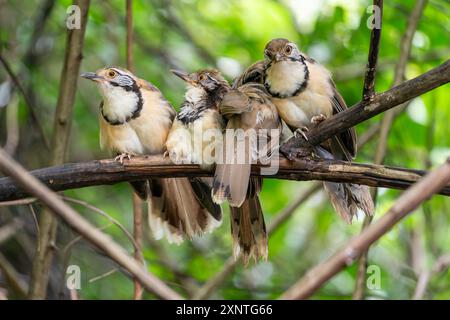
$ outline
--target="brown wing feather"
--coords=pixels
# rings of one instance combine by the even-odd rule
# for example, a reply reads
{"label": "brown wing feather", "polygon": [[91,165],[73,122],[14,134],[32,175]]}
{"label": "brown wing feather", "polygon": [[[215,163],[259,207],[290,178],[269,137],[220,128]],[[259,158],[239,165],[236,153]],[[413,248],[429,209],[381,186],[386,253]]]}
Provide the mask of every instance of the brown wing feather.
{"label": "brown wing feather", "polygon": [[242,74],[233,81],[232,88],[236,89],[249,82],[260,83],[262,84],[264,80],[264,76],[265,62],[261,60],[248,67]]}
{"label": "brown wing feather", "polygon": [[[346,160],[351,161],[356,155],[357,150],[356,139],[356,135],[355,128],[351,127],[338,135],[333,139],[332,144],[333,151],[337,151],[340,149],[344,156],[345,156]],[[338,91],[333,81],[330,80],[333,90],[332,104],[333,106],[333,114],[341,112],[347,109],[347,106],[344,100]]]}

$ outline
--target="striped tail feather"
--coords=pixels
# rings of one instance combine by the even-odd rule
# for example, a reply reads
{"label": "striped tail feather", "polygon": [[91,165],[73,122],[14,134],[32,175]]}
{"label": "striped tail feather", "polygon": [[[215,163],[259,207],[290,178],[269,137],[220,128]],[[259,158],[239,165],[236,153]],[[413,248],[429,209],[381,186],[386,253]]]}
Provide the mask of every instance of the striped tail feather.
{"label": "striped tail feather", "polygon": [[[179,244],[185,239],[191,239],[195,236],[202,235],[210,232],[221,224],[221,220],[222,214],[219,206],[215,205],[211,214],[206,208],[199,199],[201,197],[197,194],[204,188],[196,185],[197,189],[195,191],[188,178],[168,178],[166,179],[152,179],[151,184],[152,195],[147,199],[148,207],[148,220],[151,231],[155,239],[159,240],[164,237],[171,243]],[[208,188],[208,192],[202,198],[210,197],[210,192]]]}
{"label": "striped tail feather", "polygon": [[230,207],[231,215],[231,229],[233,245],[233,254],[236,260],[241,255],[245,266],[248,264],[249,260],[253,258],[255,262],[260,259],[267,260],[268,254],[268,245],[266,228],[259,198],[257,196],[248,199],[239,207]]}

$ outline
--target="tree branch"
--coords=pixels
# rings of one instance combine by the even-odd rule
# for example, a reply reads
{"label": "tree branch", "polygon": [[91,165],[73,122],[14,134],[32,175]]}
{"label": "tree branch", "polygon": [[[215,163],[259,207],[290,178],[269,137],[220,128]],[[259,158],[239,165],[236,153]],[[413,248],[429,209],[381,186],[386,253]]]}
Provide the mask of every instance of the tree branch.
{"label": "tree branch", "polygon": [[[143,157],[138,157],[125,161],[123,165],[113,160],[99,160],[81,163],[66,164],[32,171],[30,173],[54,191],[59,191],[90,186],[113,184],[120,182],[156,178],[206,176],[212,176],[212,172],[207,171],[194,164],[183,164],[175,165],[167,158],[158,155]],[[425,175],[426,171],[407,169],[376,165],[352,163],[335,160],[313,160],[305,158],[299,159],[292,162],[280,157],[278,174],[263,177],[268,178],[276,178],[288,180],[306,181],[313,180],[354,183],[377,187],[383,187],[399,189],[406,189]],[[5,177],[0,179],[0,201],[14,200],[28,196],[12,179]],[[261,165],[252,165],[252,176],[260,176]],[[439,193],[450,197],[450,184]]]}
{"label": "tree branch", "polygon": [[[418,0],[408,21],[408,24],[405,32],[402,38],[401,45],[400,57],[395,69],[394,79],[392,87],[400,84],[405,78],[406,69],[411,50],[413,36],[417,27],[422,13],[427,0]],[[384,115],[380,127],[380,134],[376,149],[374,160],[374,164],[383,164],[386,155],[388,143],[388,136],[394,120],[397,115],[396,111],[403,108],[399,107],[396,109],[389,109]],[[368,250],[361,255],[358,268],[357,279],[353,299],[363,299],[365,288],[365,279],[367,263]],[[363,224],[363,230],[368,227],[371,223],[373,216],[365,216]],[[373,188],[372,193],[374,203],[376,203],[377,194],[377,190]],[[402,104],[406,105],[407,103]]]}
{"label": "tree branch", "polygon": [[279,149],[288,154],[291,148],[307,147],[311,145],[317,145],[343,131],[379,114],[449,82],[450,80],[450,59],[439,66],[411,80],[405,82],[385,92],[375,95],[371,101],[361,101],[354,106],[329,118],[316,126],[312,127],[306,134],[308,141],[305,141],[303,138],[297,139],[292,138]]}
{"label": "tree branch", "polygon": [[378,56],[380,45],[382,22],[383,4],[383,0],[373,0],[373,6],[378,7],[380,11],[380,25],[378,29],[377,26],[373,26],[371,33],[369,53],[368,58],[368,62],[366,67],[366,71],[364,84],[363,89],[363,100],[371,100],[375,93],[375,79]]}
{"label": "tree branch", "polygon": [[[68,30],[67,32],[64,62],[61,74],[61,78],[56,109],[54,119],[50,163],[52,165],[56,165],[64,163],[66,156],[70,135],[72,120],[72,113],[82,55],[82,51],[89,10],[90,0],[74,0],[73,4],[79,6],[81,14],[81,25],[79,29]],[[40,250],[37,250],[33,263],[30,286],[29,297],[32,299],[44,299],[46,296],[49,274],[49,270],[53,259],[53,249],[55,244],[57,228],[57,222],[53,215],[44,209],[39,220],[40,229],[39,246]]]}
{"label": "tree branch", "polygon": [[15,86],[21,94],[30,113],[32,120],[36,127],[47,150],[50,150],[50,144],[47,138],[44,130],[38,117],[36,112],[37,110],[36,106],[32,102],[32,101],[28,96],[20,82],[19,79],[13,71],[9,64],[0,52],[0,61],[11,79]]}
{"label": "tree branch", "polygon": [[45,186],[7,155],[4,151],[0,149],[0,170],[11,176],[26,190],[45,204],[55,215],[60,217],[70,226],[87,240],[103,251],[111,258],[128,271],[140,281],[145,288],[159,297],[166,299],[181,299],[182,297],[165,285],[160,279],[149,273],[141,266],[117,244],[108,236],[93,226],[73,209],[61,200],[58,195],[54,193]]}
{"label": "tree branch", "polygon": [[[218,272],[201,287],[193,297],[194,300],[201,300],[208,299],[214,291],[218,289],[228,276],[233,272],[240,262],[240,259],[236,259],[233,257],[229,257],[225,262],[221,270]],[[285,208],[272,219],[267,229],[268,235],[270,236],[285,222],[292,216],[298,207],[312,196],[316,192],[320,189],[321,185],[320,183],[315,183],[301,194]]]}
{"label": "tree branch", "polygon": [[360,254],[376,241],[390,230],[397,223],[415,209],[423,202],[447,185],[450,180],[450,157],[446,162],[438,168],[427,175],[420,181],[402,194],[387,213],[361,233],[349,241],[345,246],[329,259],[310,270],[307,274],[289,289],[279,298],[283,299],[305,299],[309,297],[327,281],[347,266],[351,265]]}

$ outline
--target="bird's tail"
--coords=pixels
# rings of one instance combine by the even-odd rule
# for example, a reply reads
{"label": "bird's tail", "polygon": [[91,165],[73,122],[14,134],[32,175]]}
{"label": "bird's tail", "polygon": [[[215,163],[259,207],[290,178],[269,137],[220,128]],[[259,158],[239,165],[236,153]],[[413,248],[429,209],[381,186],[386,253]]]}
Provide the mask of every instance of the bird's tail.
{"label": "bird's tail", "polygon": [[166,179],[153,179],[147,182],[148,191],[147,195],[148,215],[148,222],[154,238],[158,240],[164,237],[171,243],[179,244],[186,238],[190,239],[194,236],[210,232],[220,225],[222,215],[220,206],[212,204],[210,197],[210,188],[203,186],[201,181],[196,181],[192,183],[186,178],[168,178]]}
{"label": "bird's tail", "polygon": [[221,159],[221,163],[216,164],[212,188],[212,197],[214,202],[219,204],[227,200],[232,207],[240,207],[247,197],[249,183],[251,170],[251,165],[253,157],[252,137],[244,135],[239,139],[237,135],[232,137],[226,136],[224,140]]}
{"label": "bird's tail", "polygon": [[[330,198],[332,205],[337,212],[347,223],[351,223],[354,216],[356,216],[358,208],[362,210],[367,216],[372,216],[374,212],[374,204],[368,187],[361,185],[349,183],[344,183],[324,182],[324,187]],[[341,155],[341,157],[332,154],[320,146],[316,146],[315,151],[318,156],[325,159],[345,158],[350,159],[350,157]]]}
{"label": "bird's tail", "polygon": [[255,196],[244,201],[241,207],[230,207],[231,213],[231,227],[233,246],[233,254],[236,260],[241,253],[244,264],[247,265],[249,260],[253,258],[255,262],[261,258],[266,260],[268,255],[268,245],[266,228],[260,202],[258,196]]}
{"label": "bird's tail", "polygon": [[347,223],[351,223],[353,218],[357,213],[358,208],[362,210],[367,216],[372,216],[374,212],[374,204],[368,187],[360,185],[348,183],[344,183],[324,182],[324,187],[330,198],[332,205],[337,212]]}

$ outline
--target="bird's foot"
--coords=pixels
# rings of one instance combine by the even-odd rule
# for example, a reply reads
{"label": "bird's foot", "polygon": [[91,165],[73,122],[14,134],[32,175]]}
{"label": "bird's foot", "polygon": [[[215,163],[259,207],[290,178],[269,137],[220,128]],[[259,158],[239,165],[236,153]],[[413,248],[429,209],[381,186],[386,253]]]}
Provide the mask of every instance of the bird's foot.
{"label": "bird's foot", "polygon": [[294,136],[296,139],[300,137],[298,136],[302,136],[307,142],[308,140],[308,139],[306,135],[306,134],[309,130],[306,126],[298,128],[294,132]]}
{"label": "bird's foot", "polygon": [[316,124],[316,125],[322,122],[328,118],[323,114],[318,114],[320,115],[314,116],[311,118],[311,123]]}
{"label": "bird's foot", "polygon": [[167,149],[163,154],[163,158],[167,158],[169,156],[169,152]]}
{"label": "bird's foot", "polygon": [[122,153],[115,157],[114,160],[120,162],[122,165],[124,160],[126,157],[129,160],[131,160],[131,155],[129,153],[123,152],[125,153]]}

